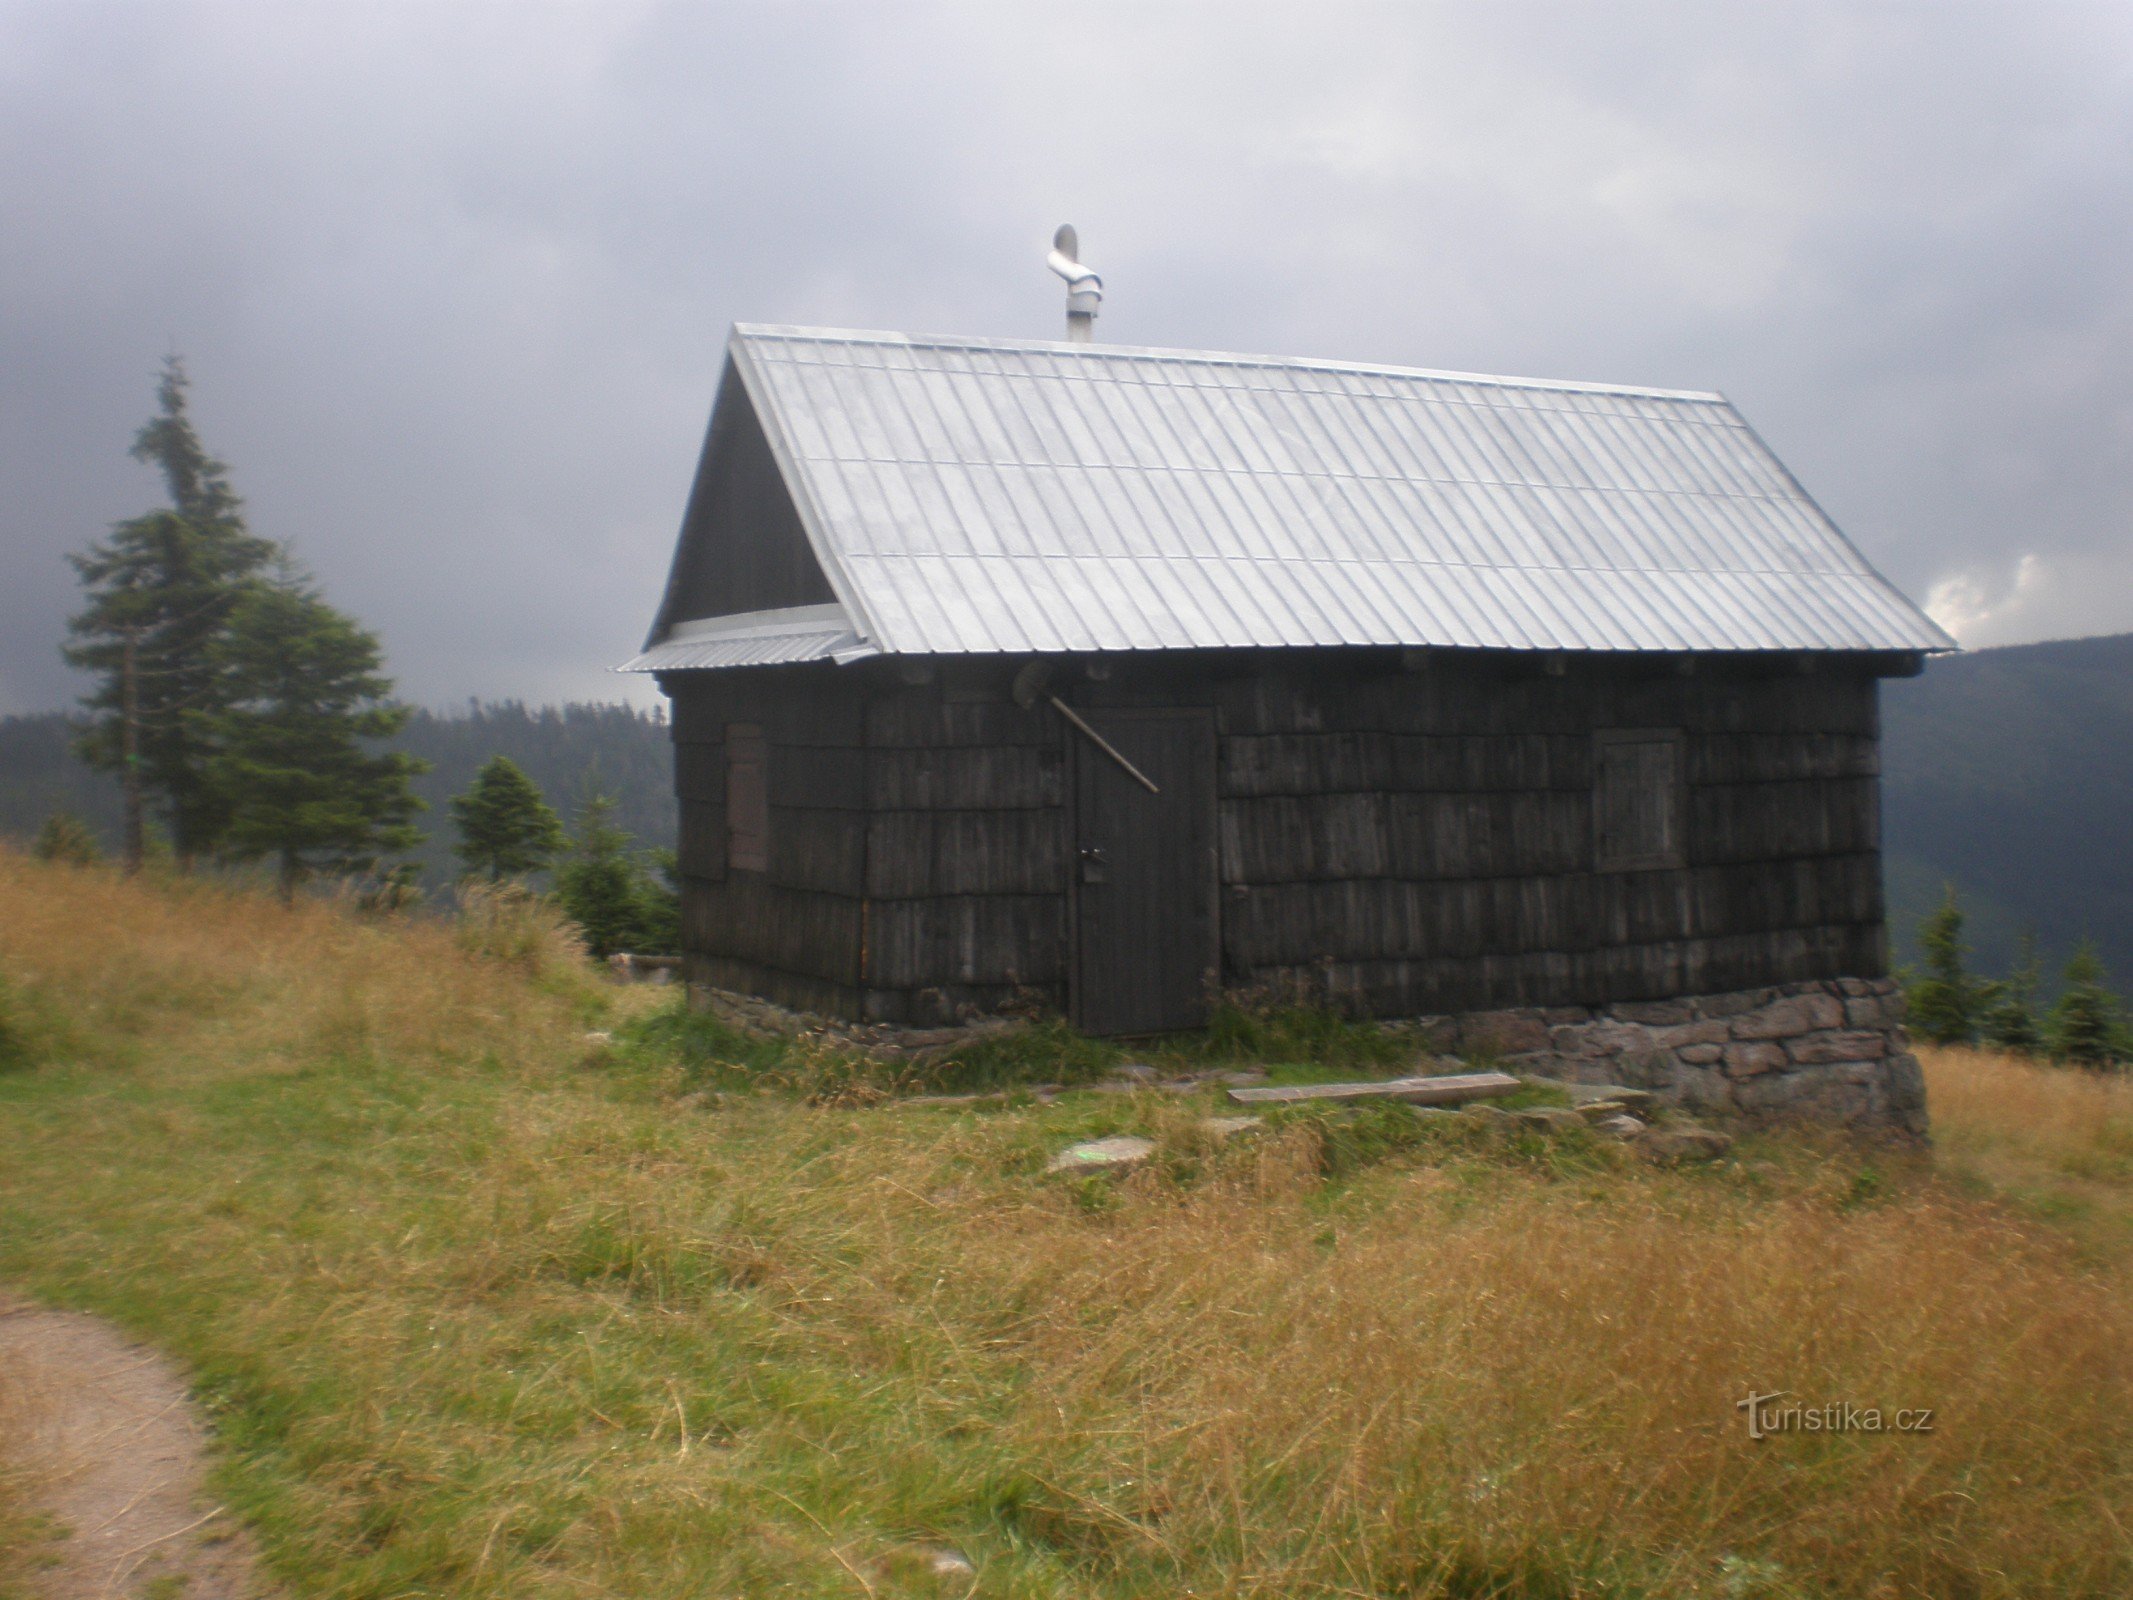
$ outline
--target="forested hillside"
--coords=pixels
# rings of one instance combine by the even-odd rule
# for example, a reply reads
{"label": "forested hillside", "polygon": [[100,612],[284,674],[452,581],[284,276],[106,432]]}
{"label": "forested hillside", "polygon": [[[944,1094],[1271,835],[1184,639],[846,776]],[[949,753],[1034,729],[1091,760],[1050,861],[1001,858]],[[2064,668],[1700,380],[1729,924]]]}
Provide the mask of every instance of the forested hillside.
{"label": "forested hillside", "polygon": [[[434,764],[412,786],[431,808],[417,820],[429,837],[413,856],[423,864],[425,884],[448,883],[457,873],[447,799],[467,789],[482,763],[495,754],[506,755],[524,769],[568,822],[589,794],[603,791],[617,799],[616,822],[647,846],[672,847],[677,822],[667,729],[663,716],[618,705],[576,704],[535,709],[516,702],[473,704],[458,712],[417,711],[394,746]],[[117,782],[85,767],[70,753],[71,730],[64,715],[52,714],[0,719],[0,833],[27,838],[55,810],[71,810],[91,823],[109,846],[117,838],[119,814]]]}
{"label": "forested hillside", "polygon": [[2092,937],[2117,981],[2133,980],[2133,634],[1984,650],[1930,663],[1920,679],[1888,683],[1884,696],[1885,841],[1892,922],[1902,952],[1920,915],[1938,901],[1947,881],[1959,886],[1982,967],[1995,975],[2005,970],[2022,926],[2035,927],[2054,971],[2080,937]]}
{"label": "forested hillside", "polygon": [[[2133,978],[2133,634],[1987,650],[1933,662],[1921,678],[1884,686],[1885,829],[1892,923],[1900,955],[1907,955],[1916,921],[1953,881],[1964,897],[1983,969],[2004,972],[2023,926],[2035,926],[2054,969],[2081,936],[2094,937],[2115,978]],[[662,717],[608,704],[535,708],[508,702],[416,714],[397,744],[436,765],[415,784],[432,809],[421,821],[431,837],[419,854],[431,884],[447,881],[455,872],[446,799],[466,789],[481,762],[500,752],[521,765],[567,818],[595,788],[617,796],[620,824],[647,845],[671,846],[676,826],[667,731]],[[111,839],[117,827],[116,786],[71,758],[64,718],[53,714],[0,720],[0,833],[28,836],[56,808],[74,809]]]}

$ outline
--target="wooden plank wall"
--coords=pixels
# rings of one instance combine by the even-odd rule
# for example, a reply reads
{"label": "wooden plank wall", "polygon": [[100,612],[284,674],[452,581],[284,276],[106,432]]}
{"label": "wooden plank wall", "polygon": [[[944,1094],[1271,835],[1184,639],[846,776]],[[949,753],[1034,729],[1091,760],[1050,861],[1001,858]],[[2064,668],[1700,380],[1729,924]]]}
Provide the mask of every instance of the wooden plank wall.
{"label": "wooden plank wall", "polygon": [[1066,999],[1066,808],[1064,750],[1055,717],[1014,705],[999,664],[947,664],[933,683],[879,689],[865,712],[869,821],[866,846],[868,1016],[917,1023],[951,1019],[966,1007],[986,1011],[1020,999],[1063,1010]]}
{"label": "wooden plank wall", "polygon": [[[889,672],[809,666],[675,677],[676,783],[682,806],[684,937],[692,978],[867,1020],[932,1023],[1018,1001],[1065,1006],[1065,807],[1063,746],[1054,718],[1014,706],[1001,672],[947,670],[929,684],[905,685]],[[770,747],[771,865],[768,874],[726,873],[722,732],[728,722],[760,722]]]}
{"label": "wooden plank wall", "polygon": [[[1563,675],[1448,664],[1420,674],[1289,671],[1220,682],[1224,954],[1229,981],[1311,994],[1366,1014],[1392,1015],[1657,997],[1886,970],[1879,846],[1877,682],[1865,674],[1805,675],[1708,662],[1692,675],[1568,664]],[[1595,873],[1591,843],[1595,732],[1609,728],[1680,728],[1685,734],[1686,866],[1677,870]]]}
{"label": "wooden plank wall", "polygon": [[[1295,990],[1365,1014],[1392,1015],[1672,996],[1828,976],[1879,976],[1886,968],[1879,848],[1877,682],[1864,671],[1805,675],[1750,663],[1703,662],[1690,676],[1635,663],[1577,666],[1548,677],[1532,659],[1503,666],[1455,657],[1424,672],[1402,672],[1391,654],[1312,659],[1235,654],[1123,664],[1103,682],[1062,671],[1059,691],[1081,705],[1209,705],[1217,714],[1224,982]],[[1022,999],[1065,1008],[1070,854],[1063,736],[1056,715],[1011,703],[1012,662],[944,663],[933,682],[906,686],[890,666],[753,669],[672,679],[689,975],[800,1006],[877,1020],[928,1023]],[[1598,874],[1592,859],[1593,734],[1602,728],[1684,730],[1686,867]],[[771,872],[725,872],[723,726],[761,722],[770,745]]]}
{"label": "wooden plank wall", "polygon": [[[691,981],[765,996],[782,1004],[839,1015],[859,1015],[863,990],[860,962],[863,929],[861,873],[865,818],[860,712],[849,682],[839,682],[827,664],[806,667],[678,675],[665,683],[672,698],[685,970]],[[767,873],[728,870],[724,730],[729,723],[756,723],[765,728],[771,857]]]}

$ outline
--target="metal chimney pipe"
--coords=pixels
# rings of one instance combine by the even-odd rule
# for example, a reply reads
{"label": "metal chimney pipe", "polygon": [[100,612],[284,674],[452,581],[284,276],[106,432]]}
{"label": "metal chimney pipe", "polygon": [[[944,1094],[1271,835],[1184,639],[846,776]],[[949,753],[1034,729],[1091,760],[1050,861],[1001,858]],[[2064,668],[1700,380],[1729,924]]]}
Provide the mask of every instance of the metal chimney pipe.
{"label": "metal chimney pipe", "polygon": [[1102,297],[1101,277],[1079,261],[1077,231],[1070,225],[1062,225],[1057,231],[1047,261],[1049,268],[1067,283],[1067,337],[1070,342],[1092,342],[1093,325]]}

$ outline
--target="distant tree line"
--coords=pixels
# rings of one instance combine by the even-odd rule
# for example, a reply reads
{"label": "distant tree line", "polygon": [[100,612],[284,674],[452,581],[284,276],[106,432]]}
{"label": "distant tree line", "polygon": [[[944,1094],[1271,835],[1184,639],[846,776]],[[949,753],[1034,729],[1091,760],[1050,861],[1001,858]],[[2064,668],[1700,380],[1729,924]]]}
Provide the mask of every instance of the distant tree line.
{"label": "distant tree line", "polygon": [[[171,357],[157,389],[158,414],[137,433],[132,454],[160,469],[171,503],[119,524],[72,560],[86,596],[62,655],[95,679],[71,746],[74,757],[115,780],[120,862],[130,874],[165,852],[179,872],[212,864],[268,863],[284,901],[318,877],[357,879],[370,906],[403,906],[419,898],[419,864],[402,858],[425,842],[413,819],[430,806],[414,787],[434,763],[396,744],[420,715],[394,699],[376,636],[330,605],[284,545],[251,533],[224,464],[206,452],[189,417],[186,371]],[[615,801],[589,783],[571,837],[524,769],[494,752],[450,805],[464,874],[532,891],[532,876],[553,869],[556,897],[599,956],[617,949],[671,951],[680,933],[672,861],[638,849],[614,819]],[[50,861],[92,865],[102,853],[94,828],[70,810],[52,809],[36,835],[34,853]],[[572,708],[534,718],[511,706],[497,720],[603,726],[618,711],[634,735],[657,723],[621,708]],[[640,762],[643,737],[623,744],[625,768]],[[478,705],[464,723],[489,720]]]}
{"label": "distant tree line", "polygon": [[1937,1044],[1985,1045],[2019,1055],[2097,1069],[2123,1068],[2133,1057],[2133,1033],[2124,1004],[2108,986],[2106,970],[2092,945],[2083,940],[2064,967],[2062,992],[2047,1009],[2039,1003],[2044,973],[2033,933],[2025,936],[2018,962],[2004,979],[1986,979],[1968,971],[1970,951],[1963,937],[1964,915],[1952,884],[1939,907],[1918,928],[1923,970],[1908,975],[1909,1027],[1918,1037]]}

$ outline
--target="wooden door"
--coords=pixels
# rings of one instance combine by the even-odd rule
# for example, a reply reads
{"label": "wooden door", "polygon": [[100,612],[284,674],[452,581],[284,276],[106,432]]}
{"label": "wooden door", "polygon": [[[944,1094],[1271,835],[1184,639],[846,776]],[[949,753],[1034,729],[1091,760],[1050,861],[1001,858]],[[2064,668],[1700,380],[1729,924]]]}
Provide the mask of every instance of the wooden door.
{"label": "wooden door", "polygon": [[1074,752],[1075,926],[1071,1000],[1075,1024],[1085,1032],[1109,1035],[1163,1032],[1202,1026],[1220,958],[1216,920],[1215,750],[1212,714],[1204,710],[1089,710],[1084,720],[1158,786],[1153,795],[1083,734],[1070,733]]}

